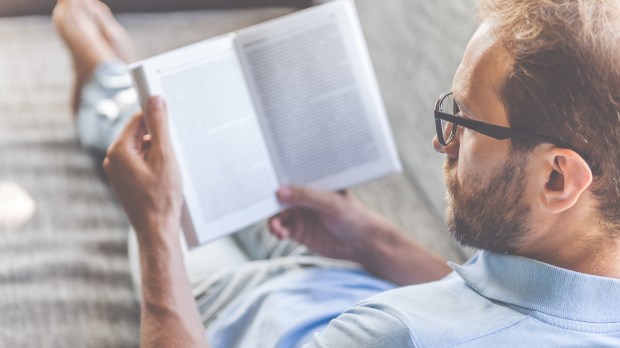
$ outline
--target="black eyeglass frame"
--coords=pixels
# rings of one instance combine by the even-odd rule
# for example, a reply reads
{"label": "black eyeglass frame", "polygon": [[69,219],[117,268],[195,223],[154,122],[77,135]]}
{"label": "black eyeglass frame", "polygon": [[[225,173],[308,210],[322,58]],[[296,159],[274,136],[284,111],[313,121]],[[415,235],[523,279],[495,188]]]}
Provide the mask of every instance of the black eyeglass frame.
{"label": "black eyeglass frame", "polygon": [[[540,134],[492,124],[480,121],[465,118],[441,111],[441,107],[445,99],[453,93],[448,92],[441,95],[437,101],[434,112],[437,135],[439,143],[443,146],[447,146],[453,139],[456,134],[458,126],[464,127],[498,140],[513,139],[519,139],[533,141],[543,143],[549,143],[559,147],[569,149],[574,151],[587,160],[584,156],[571,145],[559,139],[552,137]],[[441,122],[443,120],[450,122],[454,124],[448,139],[444,139],[443,128]],[[454,106],[458,109],[458,104]]]}

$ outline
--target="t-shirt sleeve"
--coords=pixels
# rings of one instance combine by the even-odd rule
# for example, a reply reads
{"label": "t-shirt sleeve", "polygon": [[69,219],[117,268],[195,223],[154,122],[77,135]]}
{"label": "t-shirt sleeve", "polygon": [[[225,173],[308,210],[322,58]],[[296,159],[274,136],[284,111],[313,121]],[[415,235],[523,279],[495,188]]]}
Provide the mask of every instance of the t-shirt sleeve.
{"label": "t-shirt sleeve", "polygon": [[352,307],[332,321],[324,331],[315,334],[312,341],[303,348],[351,347],[391,347],[415,347],[414,341],[408,328],[397,316],[371,306],[364,306]]}

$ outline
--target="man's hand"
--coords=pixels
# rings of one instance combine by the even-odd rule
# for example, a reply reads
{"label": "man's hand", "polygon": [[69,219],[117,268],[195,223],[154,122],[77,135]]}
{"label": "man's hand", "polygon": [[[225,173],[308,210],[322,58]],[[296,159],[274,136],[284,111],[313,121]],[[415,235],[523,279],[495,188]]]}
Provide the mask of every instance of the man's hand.
{"label": "man's hand", "polygon": [[347,192],[326,192],[298,187],[282,187],[276,195],[281,202],[287,204],[290,208],[270,219],[268,225],[271,232],[280,239],[292,239],[306,246],[311,250],[324,256],[353,261],[358,261],[359,255],[366,247],[373,235],[389,229],[395,229],[386,220],[368,209]]}
{"label": "man's hand", "polygon": [[292,239],[306,246],[311,250],[324,256],[357,262],[364,266],[367,270],[395,283],[403,285],[436,280],[444,276],[450,271],[443,258],[419,245],[382,217],[369,210],[347,192],[338,193],[317,191],[305,188],[293,187],[283,187],[277,193],[278,199],[290,208],[270,219],[268,225],[272,234],[281,239]]}
{"label": "man's hand", "polygon": [[[180,217],[183,203],[181,177],[171,145],[169,136],[166,109],[161,97],[152,97],[148,103],[148,111],[143,115],[137,114],[132,118],[115,144],[111,146],[104,161],[104,168],[132,224],[136,230],[139,239],[148,238],[147,231],[170,231],[179,232]],[[179,238],[176,233],[172,238]]]}

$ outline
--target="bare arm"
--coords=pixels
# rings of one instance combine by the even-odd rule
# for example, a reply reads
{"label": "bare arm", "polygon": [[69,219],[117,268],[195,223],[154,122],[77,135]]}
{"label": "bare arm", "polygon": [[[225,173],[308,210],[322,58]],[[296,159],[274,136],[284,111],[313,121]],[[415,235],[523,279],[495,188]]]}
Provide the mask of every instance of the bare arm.
{"label": "bare arm", "polygon": [[283,203],[288,204],[291,208],[271,219],[269,225],[271,232],[281,239],[290,238],[299,242],[314,251],[325,256],[357,262],[376,275],[401,285],[406,285],[437,280],[449,273],[450,269],[442,257],[418,244],[384,218],[369,210],[353,197],[347,193],[322,192],[298,187],[283,187],[278,193],[278,197]]}
{"label": "bare arm", "polygon": [[440,255],[427,249],[398,229],[392,226],[388,226],[371,234],[359,247],[353,261],[360,263],[370,272],[400,285],[416,284],[438,280],[448,274],[451,270],[447,265],[447,261]]}
{"label": "bare arm", "polygon": [[179,238],[181,213],[183,201],[181,179],[169,139],[167,117],[163,101],[159,98],[151,98],[147,112],[143,116],[139,115],[134,116],[116,142],[109,150],[104,163],[104,167],[135,230],[139,243],[142,284],[141,347],[207,347],[204,329],[190,287],[184,267],[182,251]]}
{"label": "bare arm", "polygon": [[[140,241],[140,256],[142,288],[141,317],[141,347],[203,347],[207,345],[203,327],[185,270],[180,244],[178,227],[172,226],[165,233],[151,231],[147,231],[143,235],[159,236],[148,241]],[[159,238],[160,235],[172,236],[172,238]]]}

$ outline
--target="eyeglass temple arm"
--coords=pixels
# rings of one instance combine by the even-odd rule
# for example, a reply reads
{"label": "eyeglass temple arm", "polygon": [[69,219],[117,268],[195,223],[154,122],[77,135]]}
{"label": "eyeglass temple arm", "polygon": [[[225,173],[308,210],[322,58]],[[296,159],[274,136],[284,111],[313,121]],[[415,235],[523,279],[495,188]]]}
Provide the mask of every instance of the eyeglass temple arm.
{"label": "eyeglass temple arm", "polygon": [[550,143],[557,146],[574,150],[572,146],[555,138],[536,133],[527,132],[516,129],[490,124],[480,121],[473,120],[440,112],[436,112],[436,117],[476,131],[499,140],[510,139],[519,139]]}
{"label": "eyeglass temple arm", "polygon": [[492,137],[499,140],[512,139],[520,139],[552,144],[562,148],[568,149],[574,151],[584,159],[593,170],[594,175],[600,175],[600,171],[595,169],[591,158],[569,144],[556,138],[536,133],[523,131],[516,129],[491,124],[480,121],[473,120],[449,114],[439,111],[439,107],[444,98],[451,93],[444,93],[436,103],[435,112],[436,123],[438,134],[441,130],[441,125],[437,121],[442,119],[473,130],[485,135]]}

